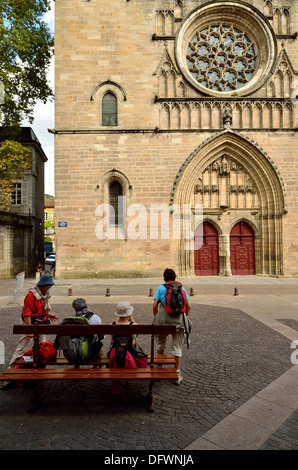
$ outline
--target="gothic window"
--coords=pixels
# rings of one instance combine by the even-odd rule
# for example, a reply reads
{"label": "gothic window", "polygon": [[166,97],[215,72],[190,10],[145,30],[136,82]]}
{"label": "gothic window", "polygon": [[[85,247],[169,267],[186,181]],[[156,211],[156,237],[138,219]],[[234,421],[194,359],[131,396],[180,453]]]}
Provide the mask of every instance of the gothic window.
{"label": "gothic window", "polygon": [[116,97],[113,93],[109,92],[108,92],[103,96],[102,101],[102,125],[105,126],[117,126],[117,101]]}
{"label": "gothic window", "polygon": [[123,191],[123,187],[119,181],[115,180],[110,183],[109,188],[109,202],[110,208],[109,221],[111,226],[123,226],[124,220],[124,207],[123,200],[124,202]]}
{"label": "gothic window", "polygon": [[187,54],[187,60],[188,68],[193,78],[203,86],[209,89],[220,92],[237,90],[251,79],[256,67],[256,55],[253,43],[244,32],[232,25],[217,24],[202,29],[195,34],[189,43]]}
{"label": "gothic window", "polygon": [[175,45],[175,52],[178,66],[183,76],[193,87],[206,95],[226,97],[235,96],[243,96],[251,93],[262,86],[271,75],[276,58],[277,44],[272,28],[268,20],[253,7],[238,1],[229,2],[219,1],[206,3],[194,9],[183,21],[177,34]]}

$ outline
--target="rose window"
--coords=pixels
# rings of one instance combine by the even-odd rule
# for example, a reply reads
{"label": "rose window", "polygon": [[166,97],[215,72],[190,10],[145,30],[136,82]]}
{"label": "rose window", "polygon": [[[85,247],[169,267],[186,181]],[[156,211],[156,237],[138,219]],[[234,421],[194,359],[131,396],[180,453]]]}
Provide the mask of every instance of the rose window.
{"label": "rose window", "polygon": [[202,86],[210,90],[220,92],[231,92],[240,88],[246,84],[252,77],[256,68],[256,55],[254,45],[246,33],[233,26],[221,24],[206,27],[195,33],[189,42],[186,56],[188,69],[194,80]]}

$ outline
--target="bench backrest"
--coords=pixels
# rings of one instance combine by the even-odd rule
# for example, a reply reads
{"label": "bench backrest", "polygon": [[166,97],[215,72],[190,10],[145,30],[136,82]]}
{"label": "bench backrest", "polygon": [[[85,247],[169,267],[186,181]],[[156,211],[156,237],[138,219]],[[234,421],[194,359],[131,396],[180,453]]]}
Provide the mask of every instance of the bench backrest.
{"label": "bench backrest", "polygon": [[108,334],[114,335],[115,334],[135,334],[140,335],[172,334],[176,334],[176,325],[155,325],[151,324],[121,325],[106,324],[96,325],[78,325],[35,324],[31,325],[13,325],[13,334],[51,334],[58,335],[91,334],[89,335],[97,334],[101,336]]}
{"label": "bench backrest", "polygon": [[34,365],[39,364],[39,347],[38,336],[42,334],[51,335],[79,335],[96,334],[100,337],[104,337],[104,335],[151,335],[151,365],[153,365],[154,359],[154,336],[157,334],[176,334],[176,325],[160,325],[148,324],[144,325],[140,324],[132,325],[114,325],[110,324],[92,325],[62,325],[50,324],[46,325],[37,323],[32,325],[13,325],[13,334],[34,334],[33,361]]}

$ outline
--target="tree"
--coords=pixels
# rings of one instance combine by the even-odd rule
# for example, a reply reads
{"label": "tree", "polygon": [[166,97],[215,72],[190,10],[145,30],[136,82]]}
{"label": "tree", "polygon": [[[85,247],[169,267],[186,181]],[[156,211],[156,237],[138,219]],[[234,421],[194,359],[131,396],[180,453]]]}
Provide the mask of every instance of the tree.
{"label": "tree", "polygon": [[19,143],[14,141],[6,140],[0,146],[0,209],[3,210],[7,209],[12,203],[12,196],[14,189],[14,185],[11,180],[19,178],[23,173],[25,171],[29,171],[32,166],[32,156],[31,151]]}
{"label": "tree", "polygon": [[33,111],[36,103],[39,99],[44,103],[54,95],[47,82],[47,73],[53,52],[53,39],[52,34],[46,23],[42,20],[42,16],[50,9],[49,0],[0,0],[0,78],[2,93],[2,97],[0,106],[2,126],[7,135],[7,130],[19,125],[23,118],[28,118],[29,122],[33,123]]}
{"label": "tree", "polygon": [[11,198],[14,187],[11,180],[18,178],[26,171],[30,170],[32,165],[31,152],[19,143],[15,141],[20,129],[20,122],[26,117],[32,124],[34,107],[38,99],[45,103],[54,95],[47,82],[47,73],[53,52],[53,39],[52,34],[47,25],[42,19],[43,15],[49,10],[50,6],[49,0],[0,0],[0,121],[1,126],[0,139],[0,209],[7,209],[11,203]]}

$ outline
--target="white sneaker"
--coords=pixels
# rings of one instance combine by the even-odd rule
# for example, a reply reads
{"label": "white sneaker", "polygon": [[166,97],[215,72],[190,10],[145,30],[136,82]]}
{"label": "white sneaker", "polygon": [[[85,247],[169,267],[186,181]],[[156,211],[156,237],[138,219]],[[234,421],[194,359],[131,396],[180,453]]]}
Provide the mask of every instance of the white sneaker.
{"label": "white sneaker", "polygon": [[174,383],[175,385],[179,385],[183,380],[183,378],[181,374],[180,375],[179,373],[178,378]]}

